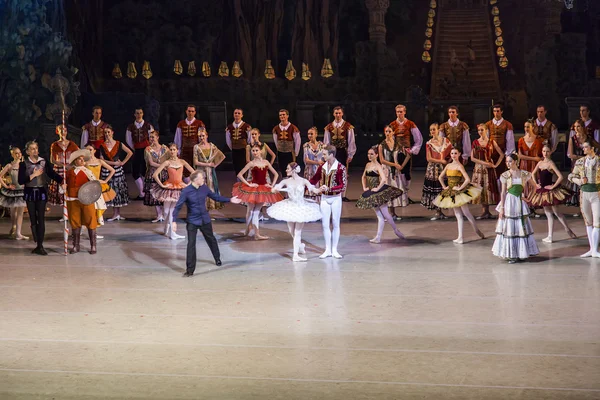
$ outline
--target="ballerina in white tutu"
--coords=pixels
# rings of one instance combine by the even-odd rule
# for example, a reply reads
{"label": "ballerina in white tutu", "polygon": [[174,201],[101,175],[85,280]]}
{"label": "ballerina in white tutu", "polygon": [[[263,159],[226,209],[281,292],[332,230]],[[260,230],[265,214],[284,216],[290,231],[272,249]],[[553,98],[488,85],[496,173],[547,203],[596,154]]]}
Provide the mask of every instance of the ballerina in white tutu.
{"label": "ballerina in white tutu", "polygon": [[286,173],[289,178],[283,180],[272,188],[273,192],[288,192],[288,199],[275,203],[267,209],[267,214],[271,217],[275,219],[287,222],[289,232],[293,239],[293,256],[292,260],[295,262],[307,261],[307,259],[298,255],[305,254],[305,245],[301,243],[301,234],[304,223],[317,221],[321,219],[321,213],[319,205],[316,203],[308,201],[304,198],[305,188],[314,193],[318,190],[307,180],[298,175],[300,172],[300,167],[295,161],[287,165]]}

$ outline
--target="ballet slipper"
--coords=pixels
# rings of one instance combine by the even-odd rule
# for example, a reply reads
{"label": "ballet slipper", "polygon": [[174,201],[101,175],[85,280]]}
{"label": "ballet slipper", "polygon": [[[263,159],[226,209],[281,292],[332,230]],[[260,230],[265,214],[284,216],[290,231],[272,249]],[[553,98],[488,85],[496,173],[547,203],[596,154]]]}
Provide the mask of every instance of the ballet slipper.
{"label": "ballet slipper", "polygon": [[306,254],[305,245],[306,244],[301,243],[300,246],[299,250],[299,254]]}
{"label": "ballet slipper", "polygon": [[270,238],[267,236],[260,235],[260,232],[258,227],[254,225],[252,225],[253,228],[255,232],[254,238],[256,239],[254,240],[267,240]]}
{"label": "ballet slipper", "polygon": [[550,236],[547,237],[542,239],[542,242],[547,243],[551,243],[553,242],[553,238]]}
{"label": "ballet slipper", "polygon": [[398,238],[403,239],[405,239],[405,237],[400,231],[396,229],[394,232]]}
{"label": "ballet slipper", "polygon": [[453,243],[458,244],[463,244],[464,242],[462,237],[460,237],[458,238],[454,240],[453,239]]}
{"label": "ballet slipper", "polygon": [[30,238],[21,234],[17,234],[16,236],[16,240],[27,240]]}
{"label": "ballet slipper", "polygon": [[481,239],[485,239],[485,235],[483,234],[481,230],[477,229],[476,233]]}
{"label": "ballet slipper", "polygon": [[333,258],[340,259],[344,258],[343,257],[342,255],[337,252],[337,250],[334,250],[332,253]]}
{"label": "ballet slipper", "polygon": [[332,255],[331,251],[329,250],[327,250],[319,256],[320,259],[324,259],[328,257],[331,257]]}
{"label": "ballet slipper", "polygon": [[380,237],[376,237],[374,238],[369,240],[369,242],[376,244],[377,244],[381,243],[381,239]]}
{"label": "ballet slipper", "polygon": [[567,233],[572,239],[576,239],[577,237],[577,236],[572,230],[568,229],[567,232]]}
{"label": "ballet slipper", "polygon": [[294,254],[292,260],[292,261],[297,262],[305,262],[308,260],[305,258],[301,257],[297,254]]}

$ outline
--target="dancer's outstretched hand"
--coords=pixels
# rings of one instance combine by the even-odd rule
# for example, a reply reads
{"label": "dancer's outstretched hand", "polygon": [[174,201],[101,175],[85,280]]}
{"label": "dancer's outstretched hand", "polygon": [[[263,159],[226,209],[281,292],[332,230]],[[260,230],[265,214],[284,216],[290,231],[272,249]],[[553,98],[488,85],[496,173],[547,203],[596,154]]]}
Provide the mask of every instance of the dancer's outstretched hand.
{"label": "dancer's outstretched hand", "polygon": [[239,204],[241,203],[241,199],[238,199],[240,198],[233,196],[230,200],[231,203],[235,204]]}

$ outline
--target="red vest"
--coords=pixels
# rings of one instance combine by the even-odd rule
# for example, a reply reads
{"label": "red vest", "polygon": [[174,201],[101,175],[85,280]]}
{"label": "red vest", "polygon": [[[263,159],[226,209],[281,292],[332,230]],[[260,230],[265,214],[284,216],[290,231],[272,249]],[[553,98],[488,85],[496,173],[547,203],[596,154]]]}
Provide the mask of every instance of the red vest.
{"label": "red vest", "polygon": [[542,142],[547,142],[550,140],[552,132],[555,128],[555,126],[551,121],[546,119],[544,126],[538,125],[537,119],[535,122],[533,127],[534,131],[537,135],[537,139],[538,138],[542,140]]}
{"label": "red vest", "polygon": [[405,147],[411,147],[413,141],[411,129],[416,128],[416,124],[412,121],[405,119],[405,122],[401,124],[396,120],[389,124],[390,127],[393,131],[397,142],[400,146]]}
{"label": "red vest", "polygon": [[295,132],[299,132],[299,129],[295,126],[296,125],[290,124],[287,129],[288,130],[281,130],[280,126],[278,125],[273,128],[273,133],[277,135],[278,142],[279,141],[293,141],[294,140],[293,135]]}
{"label": "red vest", "polygon": [[132,139],[135,149],[144,149],[149,146],[149,133],[152,126],[147,122],[145,120],[141,128],[137,128],[134,122],[128,126],[127,129],[132,135]]}
{"label": "red vest", "polygon": [[180,128],[182,133],[182,148],[191,148],[192,150],[195,145],[199,143],[198,132],[200,128],[205,128],[204,123],[200,120],[196,119],[192,124],[188,125],[185,120],[180,121],[177,126],[177,128]]}
{"label": "red vest", "polygon": [[453,147],[458,149],[462,154],[463,150],[463,132],[470,129],[465,122],[461,121],[455,126],[451,126],[447,121],[441,124],[439,129],[444,132],[445,137],[449,140]]}
{"label": "red vest", "polygon": [[335,128],[333,122],[329,123],[325,128],[330,134],[330,144],[338,148],[347,149],[348,145],[348,140],[349,130],[354,128],[348,121],[344,121],[341,127]]}
{"label": "red vest", "polygon": [[105,135],[104,131],[105,129],[108,125],[106,122],[102,121],[96,126],[94,126],[91,121],[85,125],[84,125],[83,129],[88,131],[90,141],[104,141],[105,139]]}
{"label": "red vest", "polygon": [[87,176],[84,172],[80,172],[76,175],[73,169],[69,169],[66,174],[67,194],[68,197],[77,198],[78,194],[79,188],[86,183],[90,181]]}
{"label": "red vest", "polygon": [[494,123],[492,119],[486,123],[489,132],[490,138],[497,142],[502,151],[506,151],[506,134],[508,130],[513,130],[513,127],[511,123],[505,120],[503,120],[501,124],[497,126]]}
{"label": "red vest", "polygon": [[243,121],[236,129],[232,123],[227,126],[226,131],[230,132],[232,148],[235,149],[245,149],[246,145],[248,144],[247,140],[249,131],[251,130],[251,126]]}

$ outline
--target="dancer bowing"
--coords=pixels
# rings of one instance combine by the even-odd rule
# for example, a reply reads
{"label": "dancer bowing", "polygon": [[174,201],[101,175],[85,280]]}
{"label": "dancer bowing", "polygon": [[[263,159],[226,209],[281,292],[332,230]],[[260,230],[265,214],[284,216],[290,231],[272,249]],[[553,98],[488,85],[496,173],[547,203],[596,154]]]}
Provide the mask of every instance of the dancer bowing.
{"label": "dancer bowing", "polygon": [[369,161],[366,165],[362,177],[363,193],[356,203],[356,207],[360,209],[374,209],[378,220],[377,235],[369,242],[379,244],[386,221],[391,226],[395,233],[399,238],[404,239],[404,235],[399,231],[388,209],[388,203],[403,195],[403,191],[395,187],[385,184],[388,180],[387,173],[378,161],[378,146],[373,146],[367,153]]}
{"label": "dancer bowing", "polygon": [[[0,206],[10,209],[11,221],[11,228],[8,236],[17,240],[27,240],[28,238],[22,234],[22,227],[24,211],[26,206],[23,187],[18,181],[19,164],[22,160],[22,151],[17,147],[10,146],[10,151],[13,161],[7,164],[0,172]],[[4,177],[8,172],[10,175],[10,184],[5,183]]]}
{"label": "dancer bowing", "polygon": [[[212,143],[208,142],[208,132],[204,130],[198,133],[200,143],[194,146],[194,167],[198,170],[203,171],[205,176],[205,184],[211,191],[217,195],[220,195],[219,186],[216,172],[216,168],[222,163],[226,156]],[[225,205],[222,203],[216,202],[209,197],[207,200],[206,208],[209,212],[211,210],[222,209]]]}
{"label": "dancer bowing", "polygon": [[230,202],[235,204],[239,204],[240,200],[234,197],[230,199],[223,197],[212,192],[205,184],[204,171],[193,171],[190,176],[191,184],[184,188],[174,208],[171,226],[173,232],[177,231],[177,225],[176,220],[183,205],[185,204],[187,208],[187,219],[186,229],[188,233],[188,238],[186,254],[186,271],[182,276],[189,277],[193,276],[196,266],[196,243],[197,231],[200,230],[212,254],[217,266],[222,266],[218,244],[212,229],[211,219],[206,208],[207,198],[209,198],[216,202],[223,203]]}
{"label": "dancer bowing", "polygon": [[[530,192],[526,201],[532,207],[543,207],[545,213],[548,221],[548,236],[541,241],[547,243],[552,243],[553,239],[553,226],[554,222],[553,213],[563,226],[568,235],[572,238],[576,238],[576,236],[568,226],[563,214],[558,211],[558,205],[565,204],[571,194],[567,189],[561,186],[563,179],[562,174],[551,159],[551,146],[547,144],[542,148],[543,160],[538,163],[532,173],[535,182],[537,174],[539,177],[536,190]],[[556,182],[552,182],[552,174],[556,174],[557,178]]]}
{"label": "dancer bowing", "polygon": [[[156,200],[164,204],[164,210],[165,226],[164,235],[173,240],[184,238],[184,236],[178,235],[174,229],[172,229],[173,217],[174,208],[180,197],[182,189],[189,185],[182,181],[184,169],[191,173],[195,170],[183,159],[178,157],[179,148],[174,142],[169,145],[169,151],[170,157],[159,166],[154,173],[153,177],[159,186],[158,188],[152,188],[151,193]],[[168,173],[168,178],[166,182],[160,181],[161,173],[165,168]]]}
{"label": "dancer bowing", "polygon": [[[114,168],[115,172],[108,185],[115,191],[115,197],[106,203],[107,206],[112,206],[114,210],[113,216],[107,220],[108,222],[124,220],[126,219],[120,215],[120,208],[128,205],[129,199],[127,181],[123,167],[133,155],[132,151],[124,144],[119,141],[114,141],[114,131],[111,125],[107,125],[105,129],[105,140],[101,145],[100,150],[101,156],[106,162],[106,163]],[[101,174],[101,180],[106,181],[110,172],[106,169],[102,169]],[[119,154],[120,150],[124,151],[126,155],[125,159],[121,162]]]}
{"label": "dancer bowing", "polygon": [[[156,218],[151,223],[164,222],[164,212],[163,203],[159,201],[151,194],[151,190],[159,188],[159,187],[153,177],[154,173],[168,155],[168,149],[166,145],[160,144],[158,131],[154,131],[149,134],[149,140],[150,144],[145,150],[144,156],[146,161],[146,172],[144,184],[144,191],[145,195],[143,204],[146,206],[155,206]],[[164,168],[158,179],[162,182],[168,180],[168,172]]]}
{"label": "dancer bowing", "polygon": [[568,177],[569,181],[581,187],[581,209],[585,224],[590,248],[588,252],[584,253],[581,257],[591,257],[600,258],[600,254],[598,251],[598,246],[600,242],[600,157],[596,156],[596,151],[589,141],[583,142],[584,157],[577,160],[574,168],[572,172]]}
{"label": "dancer bowing", "polygon": [[[487,124],[480,124],[477,126],[479,138],[473,141],[471,160],[475,165],[471,181],[482,188],[482,193],[477,199],[473,200],[472,204],[481,204],[483,213],[475,219],[489,219],[493,218],[488,206],[499,203],[500,195],[498,185],[498,177],[497,172],[504,159],[504,153],[499,145],[493,138],[489,137],[489,130]],[[502,171],[506,170],[505,166]],[[495,112],[497,107],[494,107]]]}
{"label": "dancer bowing", "polygon": [[48,255],[43,245],[45,233],[45,221],[46,203],[48,198],[47,193],[47,185],[51,179],[59,183],[63,183],[63,177],[56,173],[51,166],[45,159],[39,157],[39,150],[38,145],[35,141],[31,141],[26,144],[26,151],[29,157],[19,164],[18,179],[18,183],[24,186],[24,198],[27,204],[28,213],[30,218],[32,235],[37,245],[32,253],[40,255]]}
{"label": "dancer bowing", "polygon": [[[254,238],[260,240],[268,239],[268,237],[260,235],[259,228],[259,216],[261,208],[265,205],[273,204],[284,199],[280,193],[271,193],[272,185],[268,183],[267,177],[270,171],[273,175],[271,182],[277,182],[278,174],[274,169],[269,161],[263,159],[261,153],[261,146],[255,143],[251,150],[253,158],[237,175],[240,182],[234,183],[232,191],[233,195],[241,200],[248,208],[245,233],[246,236],[250,235],[251,230],[254,230]],[[252,175],[252,181],[248,182],[244,176],[249,169]]]}
{"label": "dancer bowing", "polygon": [[288,177],[272,188],[272,193],[281,192],[288,192],[288,199],[276,203],[268,208],[267,212],[270,217],[287,222],[289,232],[293,239],[293,261],[298,262],[307,261],[307,259],[298,255],[305,254],[305,246],[301,241],[301,234],[304,223],[318,221],[321,217],[319,205],[313,202],[305,201],[304,196],[305,190],[316,191],[315,187],[307,180],[299,176],[300,171],[300,167],[297,163],[291,162],[286,169],[286,173]]}
{"label": "dancer bowing", "polygon": [[[442,209],[452,208],[456,217],[458,226],[458,238],[452,241],[457,244],[463,244],[463,229],[464,223],[463,216],[465,216],[473,228],[475,232],[481,239],[485,238],[483,234],[477,226],[475,219],[469,210],[468,205],[481,196],[482,189],[470,183],[470,179],[460,159],[461,155],[459,149],[452,149],[450,153],[451,161],[444,169],[439,176],[438,180],[442,186],[443,190],[433,201],[436,206]],[[444,184],[447,177],[448,185]]]}
{"label": "dancer bowing", "polygon": [[526,189],[533,184],[531,173],[518,168],[519,158],[515,152],[506,157],[506,162],[508,169],[500,177],[502,185],[501,200],[496,209],[499,213],[499,218],[496,227],[496,238],[492,250],[494,255],[507,260],[510,264],[515,263],[519,260],[526,259],[531,256],[539,254],[539,250],[534,238],[532,225],[529,218],[529,209],[522,196]]}
{"label": "dancer bowing", "polygon": [[421,200],[421,205],[430,210],[435,210],[436,214],[430,219],[433,221],[447,218],[439,207],[432,202],[443,189],[439,182],[439,174],[442,172],[450,157],[450,152],[453,148],[449,140],[439,134],[439,130],[437,122],[430,125],[430,132],[431,138],[426,145],[426,157],[428,162],[426,171]]}
{"label": "dancer bowing", "polygon": [[[329,145],[323,149],[323,156],[326,162],[318,168],[314,176],[310,179],[310,183],[314,185],[320,184],[317,193],[321,195],[320,206],[322,217],[323,232],[325,240],[326,248],[325,252],[320,255],[319,258],[326,258],[332,256],[340,260],[343,256],[337,251],[340,235],[340,221],[342,209],[342,201],[341,194],[347,189],[347,175],[346,168],[336,160],[336,147]],[[333,229],[329,228],[331,223]]]}

